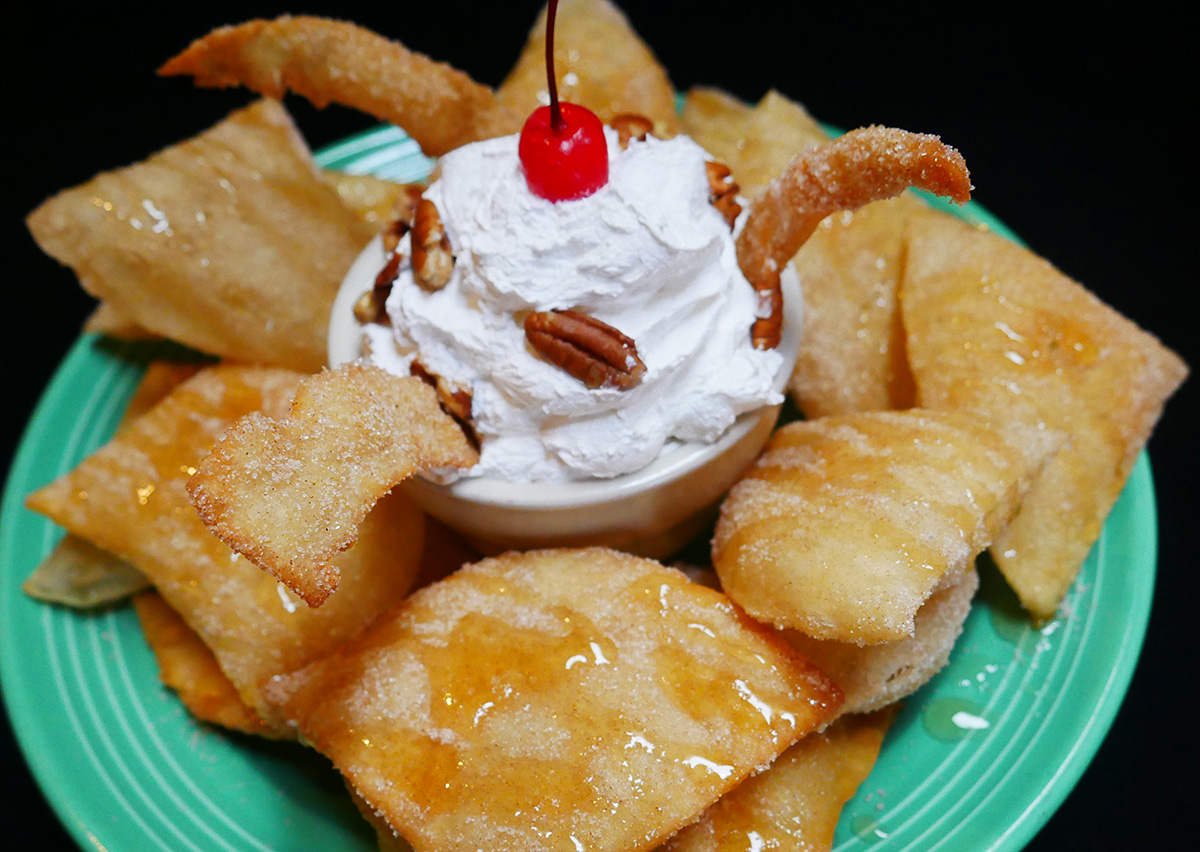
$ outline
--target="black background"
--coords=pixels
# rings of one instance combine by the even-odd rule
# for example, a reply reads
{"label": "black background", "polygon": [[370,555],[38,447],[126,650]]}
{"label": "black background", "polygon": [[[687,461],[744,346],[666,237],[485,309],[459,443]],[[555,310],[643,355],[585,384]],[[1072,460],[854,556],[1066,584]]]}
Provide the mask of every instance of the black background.
{"label": "black background", "polygon": [[[829,7],[742,0],[733,3],[627,2],[626,12],[680,87],[714,84],[752,101],[773,87],[802,102],[821,120],[846,128],[877,122],[938,134],[965,153],[978,199],[1030,245],[1195,364],[1200,363],[1195,326],[1197,146],[1189,131],[1197,106],[1195,44],[1182,20],[1182,4],[1169,14],[1149,4],[1101,19],[994,3],[964,12],[947,4]],[[196,90],[184,79],[159,79],[153,69],[211,27],[284,12],[330,14],[356,21],[465,70],[482,83],[498,84],[514,59],[541,2],[480,3],[443,0],[431,3],[230,3],[95,5],[26,4],[5,25],[3,211],[3,428],[0,457],[8,460],[42,388],[73,340],[91,305],[68,272],[40,254],[23,228],[22,217],[47,195],[194,134],[251,97],[243,91]],[[1150,445],[1160,510],[1160,555],[1154,609],[1140,667],[1112,731],[1074,792],[1028,848],[1032,850],[1174,848],[1177,837],[1192,837],[1198,792],[1195,701],[1197,573],[1187,535],[1197,522],[1195,434],[1200,393],[1192,379],[1172,401]],[[4,833],[19,849],[73,849],[24,766],[7,725],[0,725]],[[374,123],[339,107],[319,112],[292,98],[287,102],[314,148]]]}

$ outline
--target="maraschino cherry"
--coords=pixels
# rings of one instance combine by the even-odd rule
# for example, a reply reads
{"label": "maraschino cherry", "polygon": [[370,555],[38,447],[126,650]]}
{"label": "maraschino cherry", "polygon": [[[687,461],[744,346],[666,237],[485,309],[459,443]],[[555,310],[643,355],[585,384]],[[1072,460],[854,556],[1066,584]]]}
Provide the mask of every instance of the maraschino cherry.
{"label": "maraschino cherry", "polygon": [[554,202],[580,199],[591,195],[608,182],[608,159],[607,144],[602,124],[597,116],[585,107],[567,102],[559,102],[554,68],[553,41],[557,0],[550,0],[547,13],[546,56],[550,103],[535,110],[524,124],[519,141],[519,157],[530,191],[542,198]]}

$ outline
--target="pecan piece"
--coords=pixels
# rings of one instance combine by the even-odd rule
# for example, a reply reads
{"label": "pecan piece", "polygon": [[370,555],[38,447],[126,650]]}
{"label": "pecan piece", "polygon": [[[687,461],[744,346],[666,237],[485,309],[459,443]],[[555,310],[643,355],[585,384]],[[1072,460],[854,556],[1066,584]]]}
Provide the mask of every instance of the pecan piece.
{"label": "pecan piece", "polygon": [[411,219],[397,218],[391,222],[382,234],[384,250],[390,254],[394,253],[397,249],[402,237],[410,231],[411,227]]}
{"label": "pecan piece", "polygon": [[394,221],[410,227],[414,219],[416,207],[422,198],[425,188],[422,184],[410,183],[401,186],[401,191],[392,208],[391,216]]}
{"label": "pecan piece", "polygon": [[603,387],[614,387],[624,390],[636,386],[647,369],[638,355],[634,341],[611,326],[572,309],[530,313],[523,323],[528,344],[540,355],[592,389]]}
{"label": "pecan piece", "polygon": [[426,290],[433,291],[440,289],[449,281],[454,263],[454,257],[437,209],[433,203],[424,197],[417,202],[411,236],[412,265],[415,281]]}
{"label": "pecan piece", "polygon": [[452,384],[429,370],[417,358],[410,363],[410,375],[417,377],[436,390],[440,406],[444,412],[450,416],[460,425],[471,444],[478,450],[481,445],[473,426],[472,417],[473,396],[469,390]]}
{"label": "pecan piece", "polygon": [[362,324],[377,323],[386,323],[388,319],[385,306],[386,295],[373,288],[364,292],[354,304],[353,313],[357,321]]}
{"label": "pecan piece", "polygon": [[388,261],[377,276],[372,289],[363,293],[356,302],[353,309],[355,318],[361,323],[384,323],[388,322],[385,304],[403,261],[403,255],[394,251],[389,256]]}
{"label": "pecan piece", "polygon": [[631,140],[643,141],[653,132],[653,122],[645,116],[634,113],[622,113],[613,117],[610,122],[610,126],[617,131],[620,148],[625,150]]}
{"label": "pecan piece", "polygon": [[754,348],[761,350],[778,348],[781,340],[783,317],[783,297],[779,270],[773,269],[766,270],[752,283],[758,296],[758,304],[757,317],[751,327],[751,338]]}
{"label": "pecan piece", "polygon": [[733,179],[729,168],[724,164],[712,161],[706,161],[705,168],[710,190],[709,200],[722,215],[732,230],[736,220],[743,209],[736,199],[740,187]]}

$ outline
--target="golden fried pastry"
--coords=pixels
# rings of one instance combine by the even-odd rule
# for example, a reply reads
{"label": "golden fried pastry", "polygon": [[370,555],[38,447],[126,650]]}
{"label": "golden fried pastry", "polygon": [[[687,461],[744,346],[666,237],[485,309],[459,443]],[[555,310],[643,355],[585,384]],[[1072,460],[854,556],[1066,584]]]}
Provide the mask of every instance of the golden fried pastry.
{"label": "golden fried pastry", "polygon": [[299,384],[293,404],[285,417],[254,412],[236,422],[203,460],[186,486],[205,526],[229,546],[278,578],[312,607],[320,606],[338,586],[341,574],[333,559],[356,542],[359,526],[373,506],[397,484],[423,469],[471,467],[479,456],[457,423],[441,409],[435,390],[416,377],[399,378],[377,367],[354,363],[307,378]]}
{"label": "golden fried pastry", "polygon": [[461,534],[432,516],[425,516],[425,538],[421,561],[413,588],[420,588],[446,578],[464,565],[478,560],[481,555],[472,548]]}
{"label": "golden fried pastry", "polygon": [[275,101],[262,101],[234,113],[213,128],[133,166],[101,174],[46,201],[27,218],[29,229],[43,250],[75,271],[83,287],[126,322],[146,331],[228,359],[313,371],[324,365],[329,312],[344,272],[376,230],[344,205],[335,190],[324,181],[286,111]]}
{"label": "golden fried pastry", "polygon": [[[81,538],[68,533],[25,581],[21,589],[31,597],[76,608],[92,608],[110,605],[147,589],[150,584],[146,577],[126,561]],[[179,384],[200,370],[199,364],[158,360],[149,364],[129,401],[117,427],[118,431],[149,410]]]}
{"label": "golden fried pastry", "polygon": [[909,221],[901,299],[909,359],[916,381],[919,405],[933,409],[969,409],[995,418],[1064,433],[1070,444],[1047,465],[1011,524],[992,545],[991,553],[1027,609],[1038,618],[1051,618],[1088,553],[1167,400],[1187,375],[1187,367],[1177,355],[1036,255],[1006,239],[932,210]]}
{"label": "golden fried pastry", "polygon": [[134,597],[134,604],[143,634],[155,657],[161,682],[176,693],[189,712],[200,720],[245,733],[269,737],[279,737],[281,732],[270,727],[242,701],[232,683],[221,669],[213,653],[179,615],[156,592],[150,591]]}
{"label": "golden fried pastry", "polygon": [[109,303],[100,301],[85,321],[82,330],[86,333],[96,333],[123,340],[133,341],[162,339],[160,335],[149,332]]}
{"label": "golden fried pastry", "polygon": [[377,231],[383,231],[395,218],[404,217],[406,221],[412,221],[411,200],[413,195],[420,192],[422,188],[419,184],[404,184],[363,174],[351,174],[324,169],[321,173],[322,179],[334,189],[345,207],[359,217],[366,226]]}
{"label": "golden fried pastry", "polygon": [[21,590],[32,598],[78,609],[90,609],[103,607],[120,602],[150,587],[150,582],[144,575],[126,561],[76,536],[65,535],[50,553],[23,582]]}
{"label": "golden fried pastry", "polygon": [[723,502],[713,544],[713,562],[725,592],[758,619],[818,638],[864,645],[892,642],[913,635],[916,612],[934,592],[959,580],[1007,521],[1026,487],[1058,443],[1056,435],[1035,429],[1002,431],[975,414],[911,409],[903,412],[870,412],[792,423],[777,430],[760,458]]}
{"label": "golden fried pastry", "polygon": [[752,206],[737,240],[737,258],[742,271],[770,310],[763,310],[751,333],[758,348],[774,348],[779,342],[782,317],[779,275],[781,271],[827,215],[897,195],[912,185],[962,203],[970,198],[970,179],[962,155],[933,136],[874,126],[851,131],[833,141],[801,152]]}
{"label": "golden fried pastry", "polygon": [[786,752],[764,772],[744,782],[710,808],[700,820],[677,834],[661,847],[661,852],[744,852],[748,850],[794,850],[798,852],[828,852],[842,810],[874,766],[894,712],[887,711],[866,715],[843,717],[824,730],[807,735]]}
{"label": "golden fried pastry", "polygon": [[305,740],[332,759],[370,808],[422,852],[477,849],[561,850],[566,842],[597,852],[649,850],[832,713],[841,696],[769,629],[752,621],[720,594],[650,560],[596,548],[513,553],[476,563],[414,594],[395,613],[318,663],[276,680],[267,691]]}
{"label": "golden fried pastry", "polygon": [[843,691],[845,699],[839,714],[866,713],[883,708],[910,695],[926,683],[945,666],[970,612],[972,599],[979,586],[978,571],[970,569],[951,585],[933,594],[917,611],[913,636],[891,643],[862,647],[849,643],[813,639],[797,631],[786,631],[787,640],[832,679]]}
{"label": "golden fried pastry", "polygon": [[913,406],[915,390],[905,351],[905,340],[898,299],[905,222],[913,211],[924,209],[924,204],[908,193],[896,198],[875,202],[855,211],[840,212],[825,218],[791,261],[801,280],[804,305],[804,334],[789,390],[808,419],[860,411],[904,409]]}
{"label": "golden fried pastry", "polygon": [[[672,136],[678,129],[674,89],[665,71],[645,42],[637,35],[622,12],[607,0],[562,0],[556,16],[554,58],[557,91],[561,99],[589,108],[607,125],[617,115],[631,113],[645,116],[653,123],[655,136]],[[497,97],[513,120],[506,132],[517,133],[531,111],[548,102],[545,50],[546,16],[545,8],[539,17],[516,64],[497,91]]]}
{"label": "golden fried pastry", "polygon": [[197,40],[158,69],[161,75],[191,75],[197,85],[211,87],[243,86],[271,98],[280,99],[289,91],[299,93],[320,108],[334,101],[403,128],[429,156],[439,156],[464,143],[486,137],[497,107],[493,92],[464,73],[355,24],[321,17],[284,15],[274,20],[254,20],[235,26],[222,27]]}
{"label": "golden fried pastry", "polygon": [[757,200],[774,180],[786,171],[792,160],[808,149],[829,142],[829,136],[803,106],[774,90],[770,90],[752,109],[746,117],[744,136],[738,156],[729,164],[740,182],[743,194],[752,201]]}
{"label": "golden fried pastry", "polygon": [[413,852],[412,847],[390,827],[386,821],[370,807],[351,785],[347,784],[347,789],[357,809],[375,832],[379,852]]}
{"label": "golden fried pastry", "polygon": [[681,115],[682,129],[721,162],[729,167],[740,185],[740,194],[752,201],[757,199],[774,179],[785,171],[794,158],[809,148],[829,141],[829,136],[803,107],[775,90],[769,91],[754,107],[721,90],[709,87],[696,87],[686,92]]}
{"label": "golden fried pastry", "polygon": [[228,548],[208,532],[190,504],[185,485],[200,460],[234,421],[253,410],[283,416],[303,376],[284,370],[223,365],[206,368],[178,388],[69,473],[29,496],[28,505],[77,535],[133,564],[151,580],[160,594],[210,648],[245,703],[272,725],[268,709],[261,700],[261,683],[325,655],[404,597],[420,563],[424,518],[402,494],[389,495],[366,519],[356,546],[337,560],[345,574],[338,597],[319,610],[311,610],[264,572]]}
{"label": "golden fried pastry", "polygon": [[728,92],[712,87],[692,87],[685,93],[680,114],[680,130],[698,143],[718,161],[729,166],[735,177],[739,177],[739,157],[745,142],[746,128],[751,109],[750,105]]}

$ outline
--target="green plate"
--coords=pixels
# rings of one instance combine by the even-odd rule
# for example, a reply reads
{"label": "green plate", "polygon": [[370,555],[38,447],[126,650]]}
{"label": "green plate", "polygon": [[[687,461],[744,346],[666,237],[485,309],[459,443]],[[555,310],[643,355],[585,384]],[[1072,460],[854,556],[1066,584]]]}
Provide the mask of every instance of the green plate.
{"label": "green plate", "polygon": [[[128,606],[87,615],[33,602],[21,593],[20,584],[59,539],[61,530],[23,507],[24,495],[68,470],[108,439],[153,347],[119,345],[86,335],[73,347],[44,394],[15,458],[0,511],[0,679],[15,733],[49,801],[82,847],[113,852],[244,850],[351,852],[375,850],[374,836],[353,808],[337,776],[321,757],[297,745],[264,742],[197,724],[157,679],[155,664]],[[1147,624],[1154,579],[1156,519],[1150,464],[1143,454],[1056,621],[1035,630],[994,570],[984,567],[981,593],[949,666],[908,702],[889,734],[875,769],[844,812],[835,838],[837,851],[1019,850],[1041,826],[1079,778],[1108,729],[1131,678]],[[320,154],[322,165],[410,180],[423,176],[430,164],[403,134],[387,127],[356,136]],[[952,212],[1010,234],[985,211],[973,204]]]}

